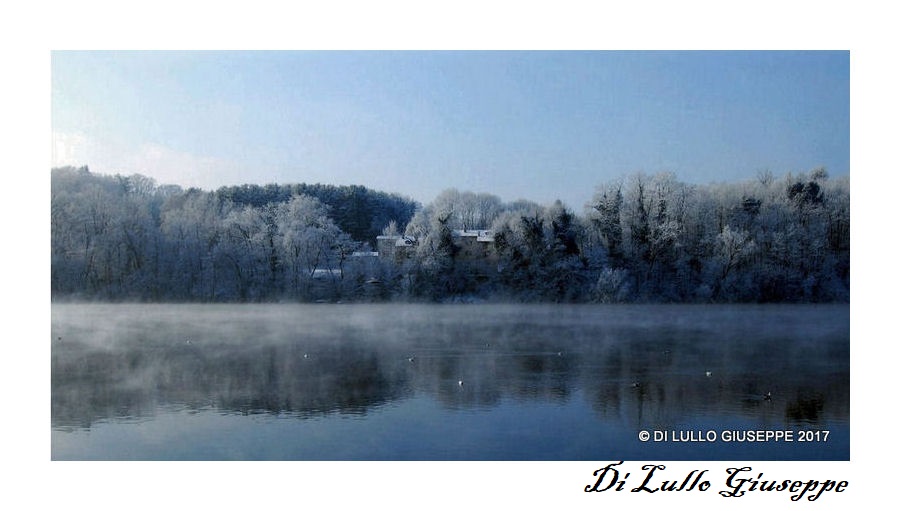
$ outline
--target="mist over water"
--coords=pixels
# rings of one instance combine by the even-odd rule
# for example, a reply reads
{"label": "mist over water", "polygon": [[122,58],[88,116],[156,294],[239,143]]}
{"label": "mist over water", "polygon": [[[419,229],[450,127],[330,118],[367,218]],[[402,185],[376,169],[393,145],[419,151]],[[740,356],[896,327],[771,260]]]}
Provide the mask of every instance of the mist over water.
{"label": "mist over water", "polygon": [[[430,459],[557,460],[604,459],[849,459],[849,306],[714,306],[478,305],[213,305],[53,304],[51,314],[51,418],[53,459]],[[830,430],[829,441],[815,444],[658,443],[638,441],[639,430],[720,430],[727,429]]]}

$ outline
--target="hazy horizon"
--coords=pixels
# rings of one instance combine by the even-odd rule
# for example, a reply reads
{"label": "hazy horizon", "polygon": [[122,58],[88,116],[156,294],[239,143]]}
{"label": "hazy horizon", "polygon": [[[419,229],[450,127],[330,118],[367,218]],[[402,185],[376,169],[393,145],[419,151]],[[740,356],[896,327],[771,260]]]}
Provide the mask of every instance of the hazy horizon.
{"label": "hazy horizon", "polygon": [[214,190],[222,186],[306,183],[356,185],[409,197],[426,205],[446,188],[492,193],[509,202],[522,198],[547,205],[557,199],[579,212],[599,185],[637,172],[671,172],[684,182],[699,184],[753,180],[760,170],[780,175],[825,167],[831,176],[849,175],[849,52],[700,51],[696,52],[521,51],[433,52],[425,51],[103,52],[54,51],[51,60],[53,166],[84,165],[99,174],[144,174],[161,183]]}

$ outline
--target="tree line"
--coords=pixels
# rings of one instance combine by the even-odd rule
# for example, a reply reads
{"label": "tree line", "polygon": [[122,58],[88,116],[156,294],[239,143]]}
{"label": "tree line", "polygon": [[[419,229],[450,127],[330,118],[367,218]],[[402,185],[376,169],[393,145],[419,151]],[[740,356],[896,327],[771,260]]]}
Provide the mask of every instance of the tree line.
{"label": "tree line", "polygon": [[[524,199],[508,203],[491,194],[447,189],[426,206],[404,197],[355,186],[307,185],[245,185],[209,191],[158,184],[146,176],[98,175],[81,166],[51,170],[51,298],[56,299],[171,301],[377,300],[472,300],[606,302],[809,302],[849,301],[849,178],[830,178],[824,169],[776,177],[765,171],[749,182],[697,185],[680,182],[673,173],[637,174],[600,184],[590,202],[580,214],[559,202],[544,206]],[[414,242],[402,258],[373,257],[377,235],[405,235]],[[460,249],[459,231],[489,230],[490,257],[465,256]]]}

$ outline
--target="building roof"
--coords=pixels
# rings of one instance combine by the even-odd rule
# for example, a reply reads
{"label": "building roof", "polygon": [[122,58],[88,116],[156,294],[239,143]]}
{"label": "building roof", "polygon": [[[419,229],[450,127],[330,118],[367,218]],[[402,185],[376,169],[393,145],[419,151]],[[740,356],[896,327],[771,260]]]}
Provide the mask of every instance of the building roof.
{"label": "building roof", "polygon": [[454,230],[451,235],[458,237],[475,237],[477,242],[494,242],[494,236],[492,230]]}

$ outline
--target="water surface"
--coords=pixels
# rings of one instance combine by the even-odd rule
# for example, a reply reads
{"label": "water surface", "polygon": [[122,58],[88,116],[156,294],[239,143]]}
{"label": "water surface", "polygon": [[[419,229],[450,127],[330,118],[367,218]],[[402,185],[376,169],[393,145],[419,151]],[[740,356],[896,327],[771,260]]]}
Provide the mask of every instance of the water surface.
{"label": "water surface", "polygon": [[[53,459],[154,460],[749,460],[849,460],[849,306],[680,306],[514,305],[165,305],[53,304],[51,335],[51,453]],[[724,442],[723,432],[791,430],[795,442]],[[800,431],[828,431],[827,441],[799,442]],[[711,431],[717,434],[717,441],[699,441]],[[651,433],[651,441],[640,441],[640,431]],[[652,441],[667,431],[669,441]]]}

